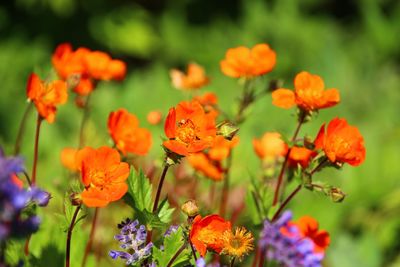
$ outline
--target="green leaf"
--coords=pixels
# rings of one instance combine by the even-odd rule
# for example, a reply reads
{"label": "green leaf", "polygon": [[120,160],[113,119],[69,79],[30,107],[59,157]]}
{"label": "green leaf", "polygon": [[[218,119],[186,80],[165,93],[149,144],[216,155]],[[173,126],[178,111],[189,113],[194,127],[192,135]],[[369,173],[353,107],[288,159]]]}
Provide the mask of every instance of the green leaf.
{"label": "green leaf", "polygon": [[[180,226],[177,231],[172,233],[164,238],[164,249],[163,251],[157,248],[158,247],[153,247],[153,259],[157,262],[157,266],[167,266],[169,262],[186,241],[184,240],[183,231]],[[186,262],[190,261],[190,251],[186,247],[179,255],[175,260],[172,265],[172,267],[182,266]]]}
{"label": "green leaf", "polygon": [[158,215],[161,221],[167,224],[170,223],[171,219],[172,219],[172,215],[175,209],[174,208],[170,208],[170,206],[168,202],[168,197],[165,197],[163,201],[160,204],[158,210]]}
{"label": "green leaf", "polygon": [[145,209],[150,210],[152,209],[152,205],[153,203],[151,198],[152,194],[152,188],[148,178],[144,174],[142,171],[143,170],[135,171],[133,167],[131,173],[128,179],[128,192],[129,196],[125,197],[126,202],[130,205],[137,211],[144,211]]}
{"label": "green leaf", "polygon": [[159,216],[156,214],[154,214],[145,209],[146,210],[140,211],[138,211],[137,214],[138,219],[146,225],[147,229],[151,230],[155,228],[162,228],[166,227],[167,224],[166,223],[161,221]]}

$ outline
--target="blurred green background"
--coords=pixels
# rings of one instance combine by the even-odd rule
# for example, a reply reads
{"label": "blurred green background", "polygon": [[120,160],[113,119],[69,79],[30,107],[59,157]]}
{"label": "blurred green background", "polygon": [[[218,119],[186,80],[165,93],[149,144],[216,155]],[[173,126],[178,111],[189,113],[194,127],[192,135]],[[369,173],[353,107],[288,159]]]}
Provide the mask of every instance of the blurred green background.
{"label": "blurred green background", "polygon": [[[148,159],[162,157],[161,143],[162,127],[148,125],[145,119],[148,112],[157,109],[166,114],[169,107],[188,97],[171,87],[168,74],[169,68],[185,66],[191,60],[204,66],[213,81],[204,91],[213,91],[219,96],[221,107],[231,113],[235,111],[234,103],[241,92],[236,80],[224,76],[219,69],[219,62],[224,56],[226,49],[241,45],[251,46],[265,41],[278,53],[276,69],[265,78],[281,78],[285,80],[285,87],[293,88],[293,76],[303,69],[322,76],[327,87],[335,87],[340,90],[342,101],[338,106],[322,111],[313,122],[304,126],[301,133],[314,136],[321,124],[336,116],[347,118],[350,124],[356,125],[364,136],[367,149],[367,159],[358,169],[346,165],[342,171],[325,171],[318,174],[317,178],[342,188],[348,195],[343,203],[335,204],[325,197],[303,190],[292,205],[296,218],[306,213],[318,219],[322,228],[330,231],[332,242],[327,254],[326,266],[353,267],[400,266],[400,10],[400,1],[352,0],[347,1],[287,0],[272,1],[250,0],[169,0],[12,0],[0,3],[0,143],[8,153],[12,153],[18,126],[26,106],[25,85],[30,72],[34,71],[45,77],[51,73],[51,54],[60,42],[71,42],[75,48],[82,46],[106,51],[128,63],[129,73],[123,83],[102,83],[91,99],[92,110],[87,132],[89,145],[98,146],[110,143],[106,126],[107,117],[110,111],[123,107],[136,114],[143,125],[153,131],[153,147]],[[60,107],[55,125],[43,124],[40,144],[39,185],[53,192],[54,197],[51,204],[44,212],[43,231],[32,238],[32,252],[44,262],[56,254],[62,262],[64,237],[52,212],[62,210],[62,199],[68,177],[59,160],[60,150],[66,146],[76,146],[81,113],[74,105],[72,93],[68,104]],[[251,140],[267,131],[277,130],[290,137],[296,125],[293,111],[285,111],[272,106],[270,96],[265,96],[256,103],[240,132],[241,141],[234,155],[233,181],[239,187],[238,179],[247,179],[249,173],[256,174],[259,161],[253,151]],[[111,262],[106,255],[112,238],[116,232],[115,223],[128,214],[117,204],[111,204],[110,212],[101,214],[101,229],[98,234],[97,255],[104,254],[99,266],[109,266]],[[35,118],[31,113],[22,151],[30,170],[33,147]],[[73,259],[81,257],[82,244],[75,246]],[[85,232],[75,232],[86,239],[89,227],[84,225]],[[54,245],[43,248],[47,241]],[[96,261],[92,256],[91,265]]]}

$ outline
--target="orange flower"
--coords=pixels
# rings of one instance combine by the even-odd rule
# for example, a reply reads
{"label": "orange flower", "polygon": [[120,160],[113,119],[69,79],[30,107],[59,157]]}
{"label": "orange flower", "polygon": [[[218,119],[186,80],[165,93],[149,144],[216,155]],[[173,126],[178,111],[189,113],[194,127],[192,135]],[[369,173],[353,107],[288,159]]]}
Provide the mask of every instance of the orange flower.
{"label": "orange flower", "polygon": [[197,171],[201,173],[205,176],[212,179],[212,180],[219,181],[223,179],[223,175],[224,171],[219,161],[214,161],[209,158],[205,153],[199,152],[201,153],[194,153],[189,156],[188,155],[188,160],[191,166]]}
{"label": "orange flower", "polygon": [[283,157],[286,155],[288,148],[284,141],[281,139],[281,135],[279,133],[275,132],[266,132],[262,137],[261,139],[253,139],[253,146],[256,153],[261,159],[274,159],[281,156]]}
{"label": "orange flower", "polygon": [[130,153],[141,155],[146,155],[150,148],[152,143],[152,139],[151,134],[148,130],[143,128],[139,128],[139,122],[136,116],[130,113],[124,109],[120,109],[110,113],[108,120],[108,128],[109,132],[117,147],[123,154]]}
{"label": "orange flower", "polygon": [[80,150],[77,157],[83,159],[80,167],[82,179],[85,188],[81,195],[84,204],[89,207],[105,207],[109,202],[116,201],[122,198],[129,188],[125,182],[129,175],[129,164],[120,161],[120,155],[117,150],[105,146],[97,149],[86,147]]}
{"label": "orange flower", "polygon": [[176,88],[178,89],[189,90],[198,89],[208,84],[209,83],[209,79],[205,74],[204,68],[203,68],[199,65],[195,63],[189,63],[188,66],[187,70],[187,74],[186,74],[181,71],[176,69],[172,69],[170,72],[170,76],[172,81],[172,85]]}
{"label": "orange flower", "polygon": [[222,160],[227,158],[229,155],[233,147],[235,147],[239,142],[239,137],[235,136],[231,141],[224,138],[224,137],[220,135],[215,138],[214,143],[208,152],[210,159],[217,161],[222,161]]}
{"label": "orange flower", "polygon": [[317,153],[304,147],[293,146],[290,151],[289,157],[289,161],[288,162],[290,167],[296,167],[299,163],[303,168],[307,168],[311,159],[317,155]]}
{"label": "orange flower", "polygon": [[220,62],[221,71],[226,75],[234,78],[245,77],[249,78],[262,75],[272,71],[276,63],[276,53],[266,44],[258,44],[251,49],[242,46],[235,48],[228,49],[226,54],[225,59]]}
{"label": "orange flower", "polygon": [[318,230],[319,226],[317,221],[313,218],[309,216],[304,216],[300,218],[298,222],[292,222],[292,224],[297,226],[299,229],[302,236],[308,238],[312,240],[315,246],[314,247],[314,251],[318,253],[324,253],[327,247],[329,246],[330,242],[330,237],[328,232],[324,230]]}
{"label": "orange flower", "polygon": [[150,124],[155,125],[159,124],[161,122],[162,118],[162,113],[160,111],[156,110],[154,111],[150,111],[147,115],[147,120]]}
{"label": "orange flower", "polygon": [[288,109],[295,105],[302,109],[306,111],[311,111],[330,107],[335,105],[339,103],[340,99],[339,93],[337,89],[330,89],[324,90],[324,83],[321,77],[317,75],[313,75],[307,72],[303,71],[296,75],[294,82],[295,88],[294,93],[292,90],[281,88],[276,90],[272,93],[273,103],[276,106],[283,108]]}
{"label": "orange flower", "polygon": [[48,83],[43,82],[35,73],[32,73],[28,79],[27,90],[27,95],[30,100],[33,101],[41,117],[45,119],[50,123],[53,123],[55,119],[55,115],[57,110],[56,106],[62,104],[66,103],[68,96],[66,83],[60,80],[58,80]]}
{"label": "orange flower", "polygon": [[194,220],[192,227],[190,231],[190,239],[191,241],[202,257],[204,257],[206,253],[207,249],[211,249],[218,253],[220,253],[224,247],[224,242],[223,235],[225,231],[231,231],[231,224],[229,221],[225,221],[223,218],[218,215],[209,215],[203,218],[199,214]]}
{"label": "orange flower", "polygon": [[114,60],[106,53],[98,51],[92,51],[86,48],[79,48],[75,51],[73,51],[72,46],[66,42],[57,47],[52,57],[52,63],[58,74],[61,78],[66,80],[76,76],[80,79],[74,89],[75,92],[80,95],[87,95],[95,88],[94,80],[123,80],[126,74],[126,64],[119,60]]}
{"label": "orange flower", "polygon": [[187,156],[191,153],[199,152],[211,146],[216,136],[215,117],[214,115],[210,113],[206,114],[202,106],[196,101],[189,102],[180,102],[176,108],[171,108],[165,122],[165,132],[169,140],[163,142],[164,147],[175,153],[183,156]]}
{"label": "orange flower", "polygon": [[314,142],[316,149],[322,149],[330,161],[334,163],[336,162],[347,163],[353,166],[358,166],[365,160],[366,152],[364,145],[364,141],[363,137],[357,128],[349,125],[345,119],[334,118],[329,124],[325,132],[325,124],[321,127],[316,139]]}
{"label": "orange flower", "polygon": [[61,152],[61,162],[63,166],[72,171],[76,171],[81,168],[80,167],[81,162],[78,161],[77,158],[78,149],[72,148],[64,148]]}

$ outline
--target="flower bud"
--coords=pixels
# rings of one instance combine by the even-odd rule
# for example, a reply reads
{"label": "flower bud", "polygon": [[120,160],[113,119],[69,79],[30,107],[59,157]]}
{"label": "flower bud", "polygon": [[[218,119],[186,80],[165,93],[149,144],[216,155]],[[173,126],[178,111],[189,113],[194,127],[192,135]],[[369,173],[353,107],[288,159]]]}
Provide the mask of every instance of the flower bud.
{"label": "flower bud", "polygon": [[181,206],[181,210],[189,217],[194,217],[199,214],[199,209],[197,204],[195,200],[188,200]]}
{"label": "flower bud", "polygon": [[232,140],[239,130],[239,128],[235,125],[230,122],[226,121],[225,121],[217,125],[217,134],[220,135],[224,136],[226,139],[231,140]]}
{"label": "flower bud", "polygon": [[69,197],[70,197],[71,204],[74,206],[78,206],[82,204],[82,199],[80,194],[78,193],[71,193]]}
{"label": "flower bud", "polygon": [[346,194],[339,189],[340,188],[332,187],[329,193],[329,195],[332,201],[336,203],[342,202],[345,199],[346,195]]}

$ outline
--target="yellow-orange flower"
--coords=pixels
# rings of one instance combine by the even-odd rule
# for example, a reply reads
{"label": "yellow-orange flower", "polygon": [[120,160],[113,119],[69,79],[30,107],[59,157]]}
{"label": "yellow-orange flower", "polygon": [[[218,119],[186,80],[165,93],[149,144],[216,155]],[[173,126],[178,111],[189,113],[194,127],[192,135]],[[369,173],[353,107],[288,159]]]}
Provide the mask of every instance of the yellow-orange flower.
{"label": "yellow-orange flower", "polygon": [[74,51],[73,50],[71,45],[67,43],[63,43],[58,46],[52,56],[52,62],[55,69],[61,78],[66,80],[76,76],[80,80],[74,88],[75,92],[80,95],[87,95],[95,88],[95,80],[123,80],[126,74],[126,64],[122,61],[113,59],[106,53],[99,51],[92,51],[86,48],[81,47]]}
{"label": "yellow-orange flower", "polygon": [[291,222],[292,225],[296,225],[300,231],[300,233],[303,237],[308,238],[312,240],[314,244],[314,251],[317,253],[324,253],[330,243],[330,238],[329,233],[325,230],[319,230],[319,225],[317,221],[313,218],[309,216],[303,216],[296,222]]}
{"label": "yellow-orange flower", "polygon": [[288,89],[281,88],[276,90],[272,93],[273,103],[276,106],[283,108],[288,109],[296,105],[300,108],[306,111],[312,111],[333,106],[339,103],[340,99],[339,93],[337,89],[329,89],[325,90],[324,82],[320,76],[311,74],[304,71],[296,75],[294,82],[295,87],[295,91]]}
{"label": "yellow-orange flower", "polygon": [[261,139],[253,139],[253,146],[255,151],[259,158],[264,159],[274,159],[281,156],[283,157],[287,154],[288,147],[285,142],[281,139],[281,135],[279,133],[275,132],[266,132],[262,137]]}
{"label": "yellow-orange flower", "polygon": [[200,152],[198,153],[194,153],[189,156],[188,157],[188,161],[193,168],[205,176],[213,180],[218,181],[222,180],[223,178],[224,170],[220,161],[214,161],[209,158],[208,154],[207,154]]}
{"label": "yellow-orange flower", "polygon": [[84,204],[89,207],[103,207],[114,201],[121,199],[128,189],[126,182],[125,182],[129,175],[129,164],[120,161],[120,155],[117,150],[107,147],[102,147],[95,149],[89,147],[85,147],[79,151],[77,157],[82,159],[80,168],[82,180],[85,188],[81,195]]}
{"label": "yellow-orange flower", "polygon": [[129,153],[140,155],[146,155],[150,148],[152,143],[152,139],[151,134],[148,130],[143,128],[139,128],[139,122],[136,116],[130,113],[124,109],[120,109],[110,113],[108,120],[108,129],[111,136],[115,143],[117,148],[124,154]]}
{"label": "yellow-orange flower", "polygon": [[189,90],[198,89],[208,84],[210,79],[206,75],[204,69],[199,65],[195,63],[189,63],[187,68],[187,72],[186,74],[181,71],[173,68],[170,72],[171,81],[173,86],[178,89]]}
{"label": "yellow-orange flower", "polygon": [[236,258],[240,260],[251,251],[255,248],[253,244],[254,240],[252,233],[248,232],[246,228],[242,227],[238,227],[233,231],[229,230],[224,232],[223,239],[224,243],[222,253]]}
{"label": "yellow-orange flower", "polygon": [[305,147],[293,146],[290,151],[288,162],[289,166],[291,167],[295,167],[299,164],[304,168],[308,167],[309,164],[311,159],[317,155],[317,152],[306,148]]}
{"label": "yellow-orange flower", "polygon": [[262,75],[272,71],[276,63],[276,53],[266,44],[256,44],[252,49],[242,46],[234,48],[228,49],[226,53],[225,59],[220,62],[221,71],[226,75],[234,78],[245,77],[249,78]]}
{"label": "yellow-orange flower", "polygon": [[161,122],[162,118],[162,113],[160,111],[156,110],[154,111],[150,111],[147,115],[147,120],[150,124],[155,125],[159,124]]}
{"label": "yellow-orange flower", "polygon": [[27,90],[27,95],[30,100],[33,101],[40,116],[45,119],[50,123],[54,122],[57,109],[56,105],[64,104],[67,100],[68,96],[66,83],[64,81],[58,80],[48,83],[41,80],[36,74],[32,73],[28,79]]}
{"label": "yellow-orange flower", "polygon": [[165,122],[165,133],[169,140],[163,142],[164,147],[177,154],[184,156],[201,151],[211,146],[216,136],[215,117],[211,113],[206,114],[199,102],[195,101],[189,102],[180,102],[176,108],[171,108]]}
{"label": "yellow-orange flower", "polygon": [[357,128],[348,124],[345,119],[334,118],[329,124],[325,132],[325,123],[321,128],[314,142],[316,149],[322,149],[331,162],[347,163],[353,166],[358,166],[365,160],[366,152],[364,145],[364,141],[363,137]]}
{"label": "yellow-orange flower", "polygon": [[223,235],[225,231],[231,231],[231,224],[229,221],[225,221],[223,218],[218,215],[209,215],[203,218],[199,214],[194,220],[189,236],[191,241],[195,247],[202,257],[204,257],[208,248],[218,253],[220,253],[224,247]]}
{"label": "yellow-orange flower", "polygon": [[72,171],[76,171],[80,169],[80,165],[82,163],[77,160],[77,155],[79,150],[74,148],[64,148],[61,152],[61,162],[64,167]]}

